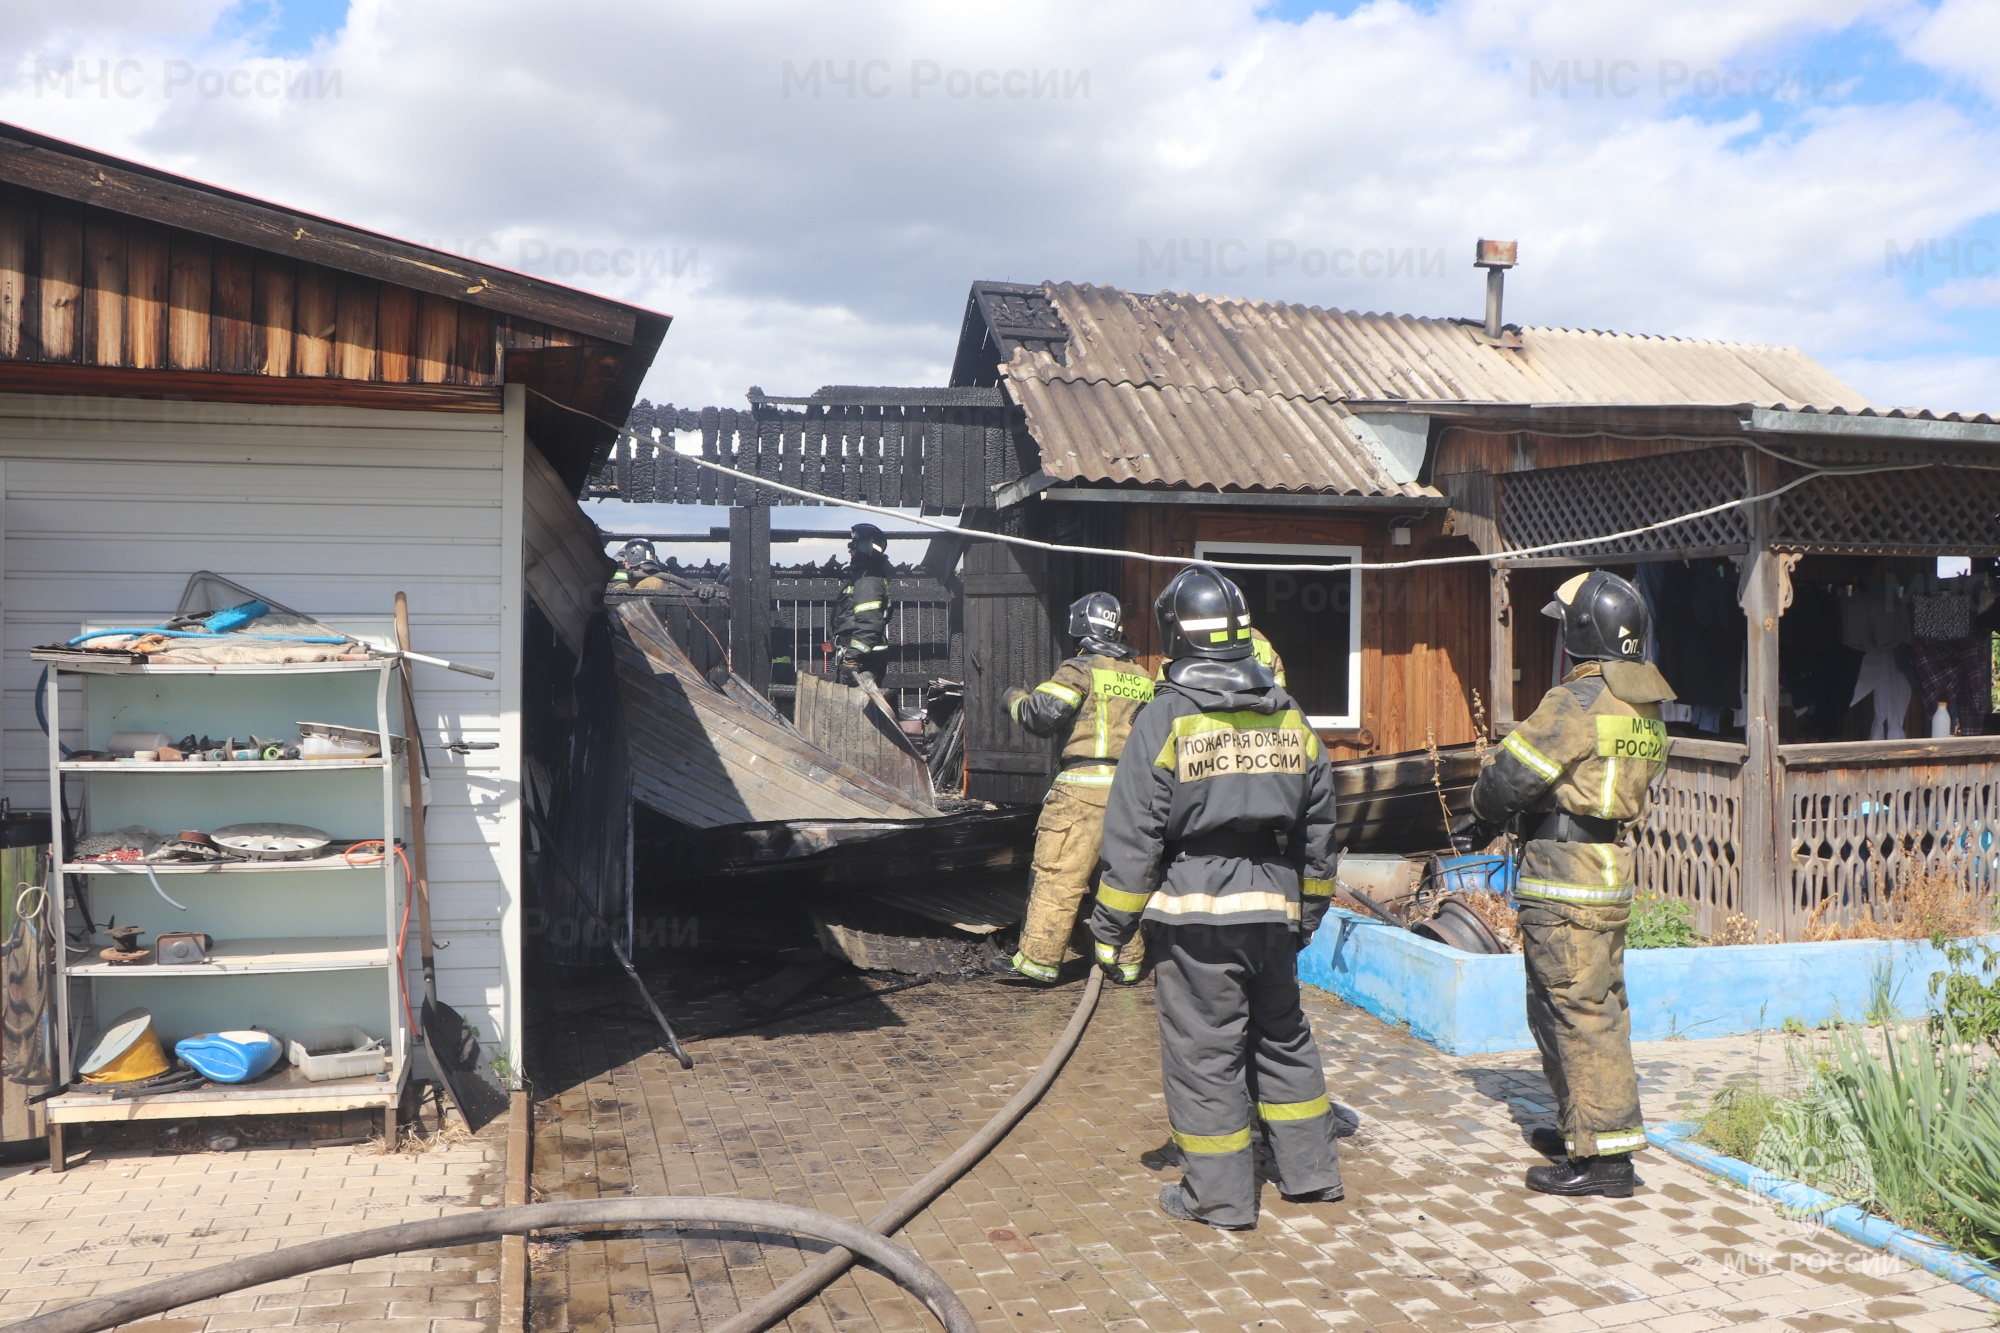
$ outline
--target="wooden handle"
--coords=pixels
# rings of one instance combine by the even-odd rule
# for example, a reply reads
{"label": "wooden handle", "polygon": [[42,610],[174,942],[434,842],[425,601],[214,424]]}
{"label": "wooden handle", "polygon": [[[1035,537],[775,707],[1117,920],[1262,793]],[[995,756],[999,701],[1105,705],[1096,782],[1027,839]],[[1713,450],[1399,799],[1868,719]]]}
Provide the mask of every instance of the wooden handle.
{"label": "wooden handle", "polygon": [[[426,998],[435,1004],[437,1000],[430,904],[428,893],[425,825],[422,795],[422,740],[415,708],[409,660],[403,659],[398,663],[406,733],[405,755],[409,792],[412,871],[419,915],[421,956]],[[395,594],[395,624],[398,648],[407,653],[410,643],[409,616],[406,595],[400,591]]]}

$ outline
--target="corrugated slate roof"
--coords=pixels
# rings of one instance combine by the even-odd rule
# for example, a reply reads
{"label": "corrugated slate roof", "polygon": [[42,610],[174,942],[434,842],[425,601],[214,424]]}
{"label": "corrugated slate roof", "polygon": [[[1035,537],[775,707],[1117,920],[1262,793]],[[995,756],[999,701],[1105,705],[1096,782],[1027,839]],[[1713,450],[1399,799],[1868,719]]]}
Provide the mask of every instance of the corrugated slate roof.
{"label": "corrugated slate roof", "polygon": [[1431,488],[1393,480],[1370,445],[1354,434],[1351,412],[1335,400],[1216,389],[1028,377],[1010,382],[1040,448],[1042,471],[1063,480],[1153,483],[1185,487],[1229,486],[1316,489],[1346,494],[1427,496],[1437,494]]}
{"label": "corrugated slate roof", "polygon": [[1350,411],[1396,404],[1746,405],[1867,411],[1867,400],[1796,348],[1561,329],[1522,329],[1519,349],[1492,346],[1472,323],[1166,292],[1146,294],[1064,282],[1034,289],[1065,327],[1066,337],[1017,340],[995,326],[1010,357],[1001,372],[1040,446],[1044,472],[1060,480],[1145,483],[1190,488],[1300,490],[1383,496],[1436,494],[1392,475],[1388,461]]}

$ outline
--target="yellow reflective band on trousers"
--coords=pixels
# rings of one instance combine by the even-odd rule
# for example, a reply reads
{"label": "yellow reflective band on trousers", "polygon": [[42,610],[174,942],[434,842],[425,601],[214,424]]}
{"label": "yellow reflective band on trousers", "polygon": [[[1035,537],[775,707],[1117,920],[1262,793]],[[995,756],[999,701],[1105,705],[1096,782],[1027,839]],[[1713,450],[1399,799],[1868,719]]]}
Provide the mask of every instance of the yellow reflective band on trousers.
{"label": "yellow reflective band on trousers", "polygon": [[1508,733],[1501,746],[1530,768],[1545,778],[1553,781],[1561,776],[1562,768],[1521,739],[1519,731]]}
{"label": "yellow reflective band on trousers", "polygon": [[1257,1103],[1257,1114],[1265,1121],[1293,1121],[1310,1119],[1330,1113],[1329,1097],[1322,1095],[1311,1100],[1303,1102],[1274,1104]]}
{"label": "yellow reflective band on trousers", "polygon": [[[1598,1154],[1631,1152],[1647,1146],[1647,1139],[1643,1130],[1602,1131],[1595,1134],[1596,1148]],[[1566,1139],[1566,1146],[1574,1149],[1575,1139]]]}
{"label": "yellow reflective band on trousers", "polygon": [[1213,1154],[1224,1154],[1248,1150],[1251,1140],[1251,1129],[1247,1126],[1241,1130],[1227,1135],[1198,1135],[1184,1134],[1176,1130],[1171,1133],[1172,1140],[1186,1153]]}
{"label": "yellow reflective band on trousers", "polygon": [[1029,959],[1024,954],[1016,952],[1010,964],[1020,973],[1041,980],[1053,980],[1059,975],[1056,967],[1039,964]]}
{"label": "yellow reflective band on trousers", "polygon": [[1151,894],[1133,893],[1117,889],[1101,882],[1097,891],[1097,900],[1105,906],[1117,911],[1130,912],[1140,912],[1146,908],[1150,900]]}
{"label": "yellow reflective band on trousers", "polygon": [[[1300,920],[1301,914],[1300,904],[1283,893],[1266,891],[1242,891],[1223,895],[1192,893],[1170,893],[1157,895],[1152,901],[1153,910],[1165,917],[1197,914],[1223,916],[1261,912],[1282,912],[1288,920]],[[1106,892],[1100,888],[1100,899]]]}
{"label": "yellow reflective band on trousers", "polygon": [[1523,878],[1517,883],[1516,897],[1537,897],[1585,903],[1605,903],[1625,901],[1634,897],[1634,886],[1629,885],[1616,888],[1605,888]]}
{"label": "yellow reflective band on trousers", "polygon": [[1334,891],[1334,881],[1327,879],[1317,879],[1307,878],[1302,880],[1301,891],[1304,896],[1311,897],[1331,897]]}

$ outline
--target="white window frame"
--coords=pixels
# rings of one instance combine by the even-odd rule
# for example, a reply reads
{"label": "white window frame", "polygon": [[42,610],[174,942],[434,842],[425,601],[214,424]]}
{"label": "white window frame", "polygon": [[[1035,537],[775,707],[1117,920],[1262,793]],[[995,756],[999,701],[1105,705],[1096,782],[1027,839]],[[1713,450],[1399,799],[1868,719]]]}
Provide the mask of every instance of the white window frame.
{"label": "white window frame", "polygon": [[[1361,727],[1362,702],[1361,673],[1361,572],[1357,567],[1362,561],[1363,549],[1359,546],[1249,542],[1222,540],[1200,540],[1195,543],[1195,558],[1226,560],[1231,553],[1254,555],[1297,555],[1301,564],[1313,557],[1345,557],[1349,567],[1350,589],[1348,687],[1347,709],[1340,715],[1309,715],[1307,721],[1313,728],[1324,730],[1355,730]],[[1253,628],[1256,623],[1257,611],[1253,606],[1251,613]],[[1336,573],[1339,566],[1329,566]]]}

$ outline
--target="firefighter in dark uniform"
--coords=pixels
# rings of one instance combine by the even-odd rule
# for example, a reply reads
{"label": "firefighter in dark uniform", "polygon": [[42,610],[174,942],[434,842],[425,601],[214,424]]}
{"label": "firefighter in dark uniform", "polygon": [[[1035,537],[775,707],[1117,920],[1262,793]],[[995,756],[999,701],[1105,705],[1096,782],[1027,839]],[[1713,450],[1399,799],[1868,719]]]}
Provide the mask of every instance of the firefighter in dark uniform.
{"label": "firefighter in dark uniform", "polygon": [[1565,581],[1544,613],[1562,621],[1565,649],[1579,664],[1493,752],[1472,793],[1472,815],[1456,833],[1460,848],[1483,848],[1516,816],[1522,816],[1523,849],[1516,893],[1527,978],[1527,1016],[1559,1107],[1560,1135],[1538,1130],[1530,1141],[1557,1161],[1528,1171],[1527,1187],[1546,1194],[1630,1197],[1637,1182],[1630,1154],[1646,1144],[1631,1050],[1622,953],[1635,890],[1635,852],[1623,841],[1626,830],[1645,813],[1649,786],[1667,762],[1668,742],[1658,705],[1675,696],[1656,668],[1641,657],[1649,615],[1638,589],[1615,575],[1597,570]]}
{"label": "firefighter in dark uniform", "polygon": [[[1105,811],[1115,770],[1135,715],[1154,697],[1154,683],[1133,661],[1133,651],[1124,641],[1121,604],[1110,593],[1094,592],[1071,604],[1067,631],[1080,640],[1079,650],[1032,692],[1015,688],[1006,697],[1011,716],[1031,734],[1047,737],[1067,731],[1060,769],[1046,797],[1037,826],[1031,896],[1009,979],[1053,984],[1065,955],[1098,863]],[[1126,985],[1138,981],[1144,946],[1136,936],[1113,959],[1113,978]]]}
{"label": "firefighter in dark uniform", "polygon": [[831,639],[839,663],[852,672],[867,672],[879,682],[888,658],[887,628],[892,608],[888,584],[890,569],[887,557],[887,538],[875,524],[859,523],[852,527],[848,545],[850,560],[845,584],[835,610]]}
{"label": "firefighter in dark uniform", "polygon": [[1338,855],[1332,770],[1302,711],[1252,654],[1250,618],[1241,591],[1212,567],[1195,564],[1170,581],[1154,607],[1163,651],[1174,659],[1152,702],[1136,719],[1117,769],[1107,813],[1098,894],[1090,925],[1101,963],[1110,965],[1143,922],[1155,971],[1167,1116],[1184,1170],[1183,1182],[1162,1189],[1159,1207],[1169,1216],[1235,1231],[1255,1226],[1257,1205],[1251,1121],[1262,1120],[1283,1195],[1294,1201],[1333,1201],[1342,1197],[1334,1124],[1318,1049],[1301,1007],[1295,960],[1329,907]]}

